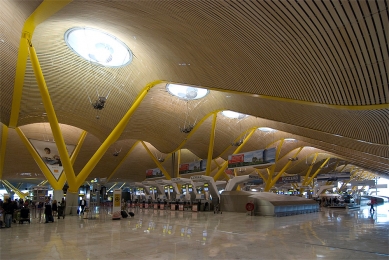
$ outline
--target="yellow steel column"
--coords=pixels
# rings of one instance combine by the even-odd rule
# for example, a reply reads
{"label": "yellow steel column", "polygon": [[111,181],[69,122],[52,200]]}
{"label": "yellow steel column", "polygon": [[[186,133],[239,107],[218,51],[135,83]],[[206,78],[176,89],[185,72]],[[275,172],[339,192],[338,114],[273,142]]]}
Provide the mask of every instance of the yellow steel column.
{"label": "yellow steel column", "polygon": [[41,157],[34,148],[24,134],[20,129],[21,128],[16,128],[15,130],[26,147],[27,149],[30,153],[40,169],[54,190],[58,190],[63,188],[63,186],[59,187],[57,180],[55,178],[44,162]]}
{"label": "yellow steel column", "polygon": [[[241,145],[237,147],[233,154],[236,154],[240,152],[240,151],[248,141],[255,132],[258,129],[256,128],[252,128],[251,131],[245,138]],[[223,173],[228,166],[228,161],[229,160],[225,161],[221,167],[214,176],[214,180],[216,181]]]}
{"label": "yellow steel column", "polygon": [[24,81],[25,72],[28,54],[28,40],[31,40],[32,36],[37,25],[38,25],[54,14],[68,4],[74,0],[60,0],[62,1],[44,0],[38,7],[26,20],[23,27],[20,41],[19,46],[14,85],[14,89],[11,112],[9,124],[9,128],[16,128],[19,115],[22,92]]}
{"label": "yellow steel column", "polygon": [[176,165],[177,169],[177,176],[180,177],[179,170],[181,162],[181,150],[180,148],[177,152],[177,167]]}
{"label": "yellow steel column", "polygon": [[116,126],[110,134],[106,139],[101,145],[96,152],[80,172],[77,177],[77,183],[78,187],[76,187],[74,191],[76,192],[79,186],[81,186],[88,176],[108,149],[120,136],[124,130],[128,122],[133,114],[139,106],[147,94],[149,90],[158,84],[166,82],[162,80],[157,80],[146,85],[137,97],[131,107]]}
{"label": "yellow steel column", "polygon": [[[346,163],[342,168],[340,171],[341,172],[346,168],[348,164]],[[352,170],[354,168],[353,166]],[[350,173],[352,171],[351,169]]]}
{"label": "yellow steel column", "polygon": [[[72,166],[73,166],[76,159],[78,155],[80,150],[81,150],[83,143],[86,137],[87,133],[86,131],[83,131],[73,152],[71,155],[70,160]],[[66,180],[66,175],[64,172],[60,177],[58,181],[58,183],[59,187],[63,187]]]}
{"label": "yellow steel column", "polygon": [[[304,179],[302,183],[304,183],[301,185],[305,186],[309,184],[307,182],[309,177],[309,176],[312,170],[313,166],[316,161],[318,154],[319,153],[315,153],[314,157],[308,169]],[[302,195],[302,193],[306,190],[303,188],[301,188],[301,193],[300,195]]]}
{"label": "yellow steel column", "polygon": [[70,186],[76,186],[76,177],[72,166],[70,162],[69,156],[67,151],[64,139],[62,135],[61,131],[51,99],[41,69],[36,53],[34,48],[30,44],[29,48],[30,58],[31,62],[38,85],[42,99],[43,104],[45,108],[50,125],[58,150],[64,170],[66,174],[66,177]]}
{"label": "yellow steel column", "polygon": [[113,176],[116,172],[121,166],[125,161],[127,158],[132,152],[139,143],[141,141],[136,141],[132,146],[125,156],[123,158],[115,168],[112,173],[108,176],[107,181],[108,182]]}
{"label": "yellow steel column", "polygon": [[6,146],[8,135],[8,127],[5,125],[3,125],[2,128],[1,144],[0,151],[0,180],[2,179],[3,173],[4,165],[6,150]]}
{"label": "yellow steel column", "polygon": [[[265,191],[269,191],[271,187],[273,187],[276,182],[288,168],[292,161],[289,160],[279,173],[274,177],[270,183],[266,185]],[[304,147],[300,147],[296,153],[294,154],[293,158],[297,157],[297,156],[301,151],[303,148]]]}
{"label": "yellow steel column", "polygon": [[266,187],[266,184],[267,180],[266,180],[264,175],[261,173],[259,169],[255,169],[255,170],[260,176],[262,178],[265,185]]}
{"label": "yellow steel column", "polygon": [[151,152],[143,141],[141,141],[141,145],[142,144],[149,155],[151,157],[158,167],[162,172],[168,181],[169,180],[171,179],[171,177],[162,165],[155,157]]}
{"label": "yellow steel column", "polygon": [[312,182],[313,180],[318,174],[321,170],[326,164],[330,159],[330,157],[326,159],[322,164],[311,177],[307,183],[308,183],[308,184]]}
{"label": "yellow steel column", "polygon": [[[265,190],[266,192],[266,186],[270,185],[271,184],[274,173],[276,167],[276,163],[278,162],[281,151],[282,146],[284,142],[284,139],[281,139],[279,144],[278,144],[276,152],[275,163],[271,166],[267,168],[268,176],[268,178],[266,182]],[[271,143],[269,146],[272,145]],[[270,186],[269,190],[271,188]],[[275,143],[274,141],[273,143]]]}
{"label": "yellow steel column", "polygon": [[211,166],[213,154],[214,143],[215,137],[215,133],[217,117],[217,113],[214,113],[212,122],[211,133],[210,137],[208,153],[206,169],[206,176],[209,176],[211,171]]}
{"label": "yellow steel column", "polygon": [[[185,144],[190,138],[198,129],[204,122],[207,118],[215,113],[217,113],[221,111],[222,110],[218,110],[211,112],[204,116],[194,127],[186,137],[180,144],[173,152],[174,152],[182,148]],[[165,159],[166,161],[166,158]]]}
{"label": "yellow steel column", "polygon": [[11,184],[11,183],[6,180],[2,180],[3,184],[6,184],[6,186],[15,192],[19,197],[24,199],[24,198],[28,195],[22,192],[17,188]]}

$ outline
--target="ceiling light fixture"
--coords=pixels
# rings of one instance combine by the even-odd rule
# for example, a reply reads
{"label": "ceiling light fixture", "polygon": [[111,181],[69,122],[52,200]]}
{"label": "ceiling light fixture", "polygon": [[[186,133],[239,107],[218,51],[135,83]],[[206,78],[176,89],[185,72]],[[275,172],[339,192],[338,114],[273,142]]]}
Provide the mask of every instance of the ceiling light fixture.
{"label": "ceiling light fixture", "polygon": [[235,119],[242,119],[248,116],[248,115],[232,111],[229,110],[225,110],[221,112],[223,116],[224,116],[228,118]]}
{"label": "ceiling light fixture", "polygon": [[192,86],[177,84],[172,84],[170,83],[166,85],[166,87],[167,91],[172,95],[185,100],[195,100],[200,99],[206,96],[210,91],[206,89],[194,87]]}
{"label": "ceiling light fixture", "polygon": [[257,129],[263,132],[276,132],[277,130],[267,127],[260,127]]}
{"label": "ceiling light fixture", "polygon": [[119,67],[127,65],[132,61],[133,55],[131,51],[122,41],[111,35],[96,29],[90,28],[74,27],[67,30],[64,36],[64,40],[70,49],[83,58],[91,62],[108,67]]}

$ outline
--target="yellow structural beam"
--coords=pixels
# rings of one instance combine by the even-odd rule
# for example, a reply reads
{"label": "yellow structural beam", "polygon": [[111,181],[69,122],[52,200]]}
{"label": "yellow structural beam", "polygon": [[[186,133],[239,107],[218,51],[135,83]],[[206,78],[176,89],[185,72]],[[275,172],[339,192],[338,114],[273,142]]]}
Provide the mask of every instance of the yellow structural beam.
{"label": "yellow structural beam", "polygon": [[4,125],[2,127],[1,143],[0,152],[0,180],[2,179],[4,167],[5,157],[6,151],[6,147],[8,135],[8,127]]}
{"label": "yellow structural beam", "polygon": [[28,150],[42,172],[54,190],[58,190],[63,188],[63,186],[61,187],[58,186],[58,182],[57,181],[41,157],[34,148],[21,130],[17,127],[15,129],[21,140],[24,144],[27,149]]}
{"label": "yellow structural beam", "polygon": [[177,169],[177,177],[180,177],[179,170],[181,162],[181,150],[180,148],[177,152],[177,167],[176,165]]}
{"label": "yellow structural beam", "polygon": [[26,20],[23,27],[20,41],[18,55],[17,59],[14,85],[14,89],[11,112],[9,124],[9,128],[15,128],[17,125],[19,115],[22,92],[24,81],[25,72],[28,54],[28,40],[31,40],[33,34],[35,29],[38,25],[57,12],[73,0],[65,0],[61,1],[51,0],[44,0],[38,7]]}
{"label": "yellow structural beam", "polygon": [[2,180],[3,184],[4,184],[10,189],[14,191],[20,198],[25,199],[25,197],[28,195],[22,192],[11,184],[11,183],[6,180]]}
{"label": "yellow structural beam", "polygon": [[309,180],[305,180],[304,186],[305,185],[306,185],[312,182],[313,180],[319,173],[322,169],[327,163],[330,159],[330,157],[328,157],[321,165],[316,171],[310,178]]}
{"label": "yellow structural beam", "polygon": [[156,164],[157,166],[162,172],[167,180],[170,180],[171,178],[171,176],[169,174],[162,165],[155,157],[151,152],[143,141],[141,141],[141,145],[142,144],[149,155]]}
{"label": "yellow structural beam", "polygon": [[211,171],[211,165],[212,161],[214,144],[215,136],[216,125],[217,117],[217,113],[214,113],[212,122],[210,138],[208,150],[207,164],[206,167],[206,176],[209,176]]}
{"label": "yellow structural beam", "polygon": [[[264,191],[268,191],[274,186],[277,181],[284,173],[289,167],[292,162],[293,161],[289,160],[278,174],[273,178],[272,178],[271,182],[269,182],[266,186]],[[293,158],[296,158],[303,148],[304,147],[299,147],[301,148],[298,148],[296,153],[294,154]]]}
{"label": "yellow structural beam", "polygon": [[[80,136],[76,146],[70,158],[71,165],[73,166],[78,155],[80,150],[81,150],[83,143],[86,137],[87,133],[86,131],[83,131]],[[62,173],[58,181],[58,185],[59,187],[63,187],[66,181],[66,174],[64,173]]]}
{"label": "yellow structural beam", "polygon": [[[282,146],[284,142],[284,139],[280,139],[279,142],[280,142],[277,147],[275,159],[275,163],[271,166],[267,168],[268,176],[268,178],[266,182],[266,185],[270,185],[271,184],[274,173],[275,171],[277,161],[278,162],[281,151]],[[277,142],[277,141],[269,145],[269,146]],[[265,190],[266,192],[266,187],[268,186],[265,186]],[[271,188],[270,186],[269,190]]]}
{"label": "yellow structural beam", "polygon": [[255,169],[255,170],[260,176],[263,180],[264,184],[266,185],[267,180],[266,180],[265,176],[261,173],[259,169]]}
{"label": "yellow structural beam", "polygon": [[215,110],[205,115],[194,127],[186,137],[180,144],[173,152],[175,152],[182,148],[185,144],[191,137],[208,118],[215,113],[217,113],[221,111],[222,110]]}
{"label": "yellow structural beam", "polygon": [[112,173],[108,176],[107,181],[108,181],[113,177],[116,172],[121,166],[125,161],[127,158],[132,152],[139,143],[141,141],[136,141],[132,146],[125,156],[123,158],[115,168]]}
{"label": "yellow structural beam", "polygon": [[35,48],[30,45],[29,48],[30,59],[38,85],[40,92],[42,100],[50,125],[54,138],[61,160],[68,182],[70,188],[76,185],[76,179],[74,171],[67,151],[65,142],[63,137],[61,131],[55,111],[49,94],[43,74],[40,66],[38,58],[35,51]]}
{"label": "yellow structural beam", "polygon": [[70,192],[77,192],[78,189],[85,181],[88,176],[108,149],[120,136],[126,127],[128,122],[133,114],[139,106],[147,94],[149,90],[158,84],[166,82],[162,80],[157,80],[146,85],[139,94],[130,108],[119,122],[106,139],[101,145],[92,157],[77,176],[77,184],[74,189],[69,186]]}
{"label": "yellow structural beam", "polygon": [[[256,128],[252,128],[250,132],[245,138],[241,145],[237,147],[233,154],[236,154],[240,152],[240,151],[252,136],[255,132],[258,129]],[[214,176],[214,179],[215,181],[218,180],[228,166],[228,161],[229,160],[225,161],[221,167]]]}

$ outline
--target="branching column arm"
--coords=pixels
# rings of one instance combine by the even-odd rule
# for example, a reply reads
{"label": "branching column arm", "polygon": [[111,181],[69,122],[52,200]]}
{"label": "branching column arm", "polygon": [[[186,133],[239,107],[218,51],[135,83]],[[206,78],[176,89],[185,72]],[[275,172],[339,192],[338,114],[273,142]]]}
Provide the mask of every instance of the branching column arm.
{"label": "branching column arm", "polygon": [[[101,145],[96,152],[80,172],[77,177],[77,184],[73,189],[72,187],[73,193],[77,191],[79,186],[81,186],[102,157],[108,149],[120,136],[126,127],[128,122],[133,114],[137,109],[147,94],[149,90],[158,84],[166,82],[162,80],[157,80],[148,84],[147,84],[139,94],[130,108],[116,126],[106,139]],[[71,188],[69,184],[69,189]]]}
{"label": "branching column arm", "polygon": [[207,162],[206,169],[206,176],[209,176],[211,171],[211,165],[212,161],[214,144],[215,136],[216,125],[217,117],[217,113],[214,113],[212,122],[210,138],[208,150]]}
{"label": "branching column arm", "polygon": [[[71,155],[70,160],[72,167],[74,164],[76,159],[77,159],[79,152],[81,149],[84,141],[86,137],[87,133],[86,131],[83,131],[81,134],[76,146],[72,154]],[[58,181],[58,185],[59,187],[63,187],[66,181],[66,174],[64,173],[62,173]]]}
{"label": "branching column arm", "polygon": [[127,153],[115,168],[112,173],[108,176],[107,181],[108,181],[113,177],[116,172],[121,166],[125,161],[127,158],[132,152],[139,143],[141,141],[136,141]]}
{"label": "branching column arm", "polygon": [[[241,145],[235,150],[233,154],[236,154],[240,152],[240,151],[252,136],[255,132],[257,128],[253,128],[251,131],[245,138]],[[214,176],[214,180],[216,181],[222,174],[227,168],[228,166],[228,161],[229,160],[225,161],[221,167]]]}
{"label": "branching column arm", "polygon": [[141,143],[149,155],[156,164],[158,167],[162,172],[167,180],[170,180],[171,178],[171,177],[164,167],[162,165],[155,157],[151,152],[143,141],[141,141]]}
{"label": "branching column arm", "polygon": [[38,58],[35,51],[35,49],[30,43],[29,49],[29,53],[31,62],[38,85],[40,92],[42,100],[52,131],[64,169],[70,187],[76,185],[76,177],[72,166],[70,162],[69,156],[67,151],[64,139],[62,135],[61,131],[55,111],[49,94],[43,74],[40,66]]}
{"label": "branching column arm", "polygon": [[[293,161],[289,161],[286,164],[282,169],[272,180],[266,187],[265,191],[269,191],[271,187],[275,186],[274,185],[277,181],[282,175],[289,167],[292,162]],[[293,157],[297,157],[299,153],[300,153],[303,148],[304,147],[300,147],[296,153],[295,153]]]}
{"label": "branching column arm", "polygon": [[8,127],[4,125],[2,127],[1,143],[0,152],[0,180],[2,179],[4,167],[5,158],[6,150],[6,146],[8,135]]}

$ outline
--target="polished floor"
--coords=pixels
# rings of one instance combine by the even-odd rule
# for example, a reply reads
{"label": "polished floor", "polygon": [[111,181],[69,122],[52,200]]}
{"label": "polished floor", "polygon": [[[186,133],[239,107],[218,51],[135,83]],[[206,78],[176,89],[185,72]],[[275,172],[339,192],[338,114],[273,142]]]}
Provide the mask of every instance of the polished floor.
{"label": "polished floor", "polygon": [[276,218],[248,216],[242,213],[231,213],[215,214],[211,212],[178,212],[150,210],[136,213],[135,217],[112,221],[108,213],[101,213],[96,219],[84,219],[78,216],[68,216],[64,219],[55,219],[55,223],[41,224],[38,219],[33,219],[31,224],[13,224],[11,228],[0,229],[0,259],[140,259],[292,259],[389,259],[389,204],[379,206],[374,214],[369,214],[369,207],[365,206],[358,210],[332,209],[325,209],[317,213]]}

